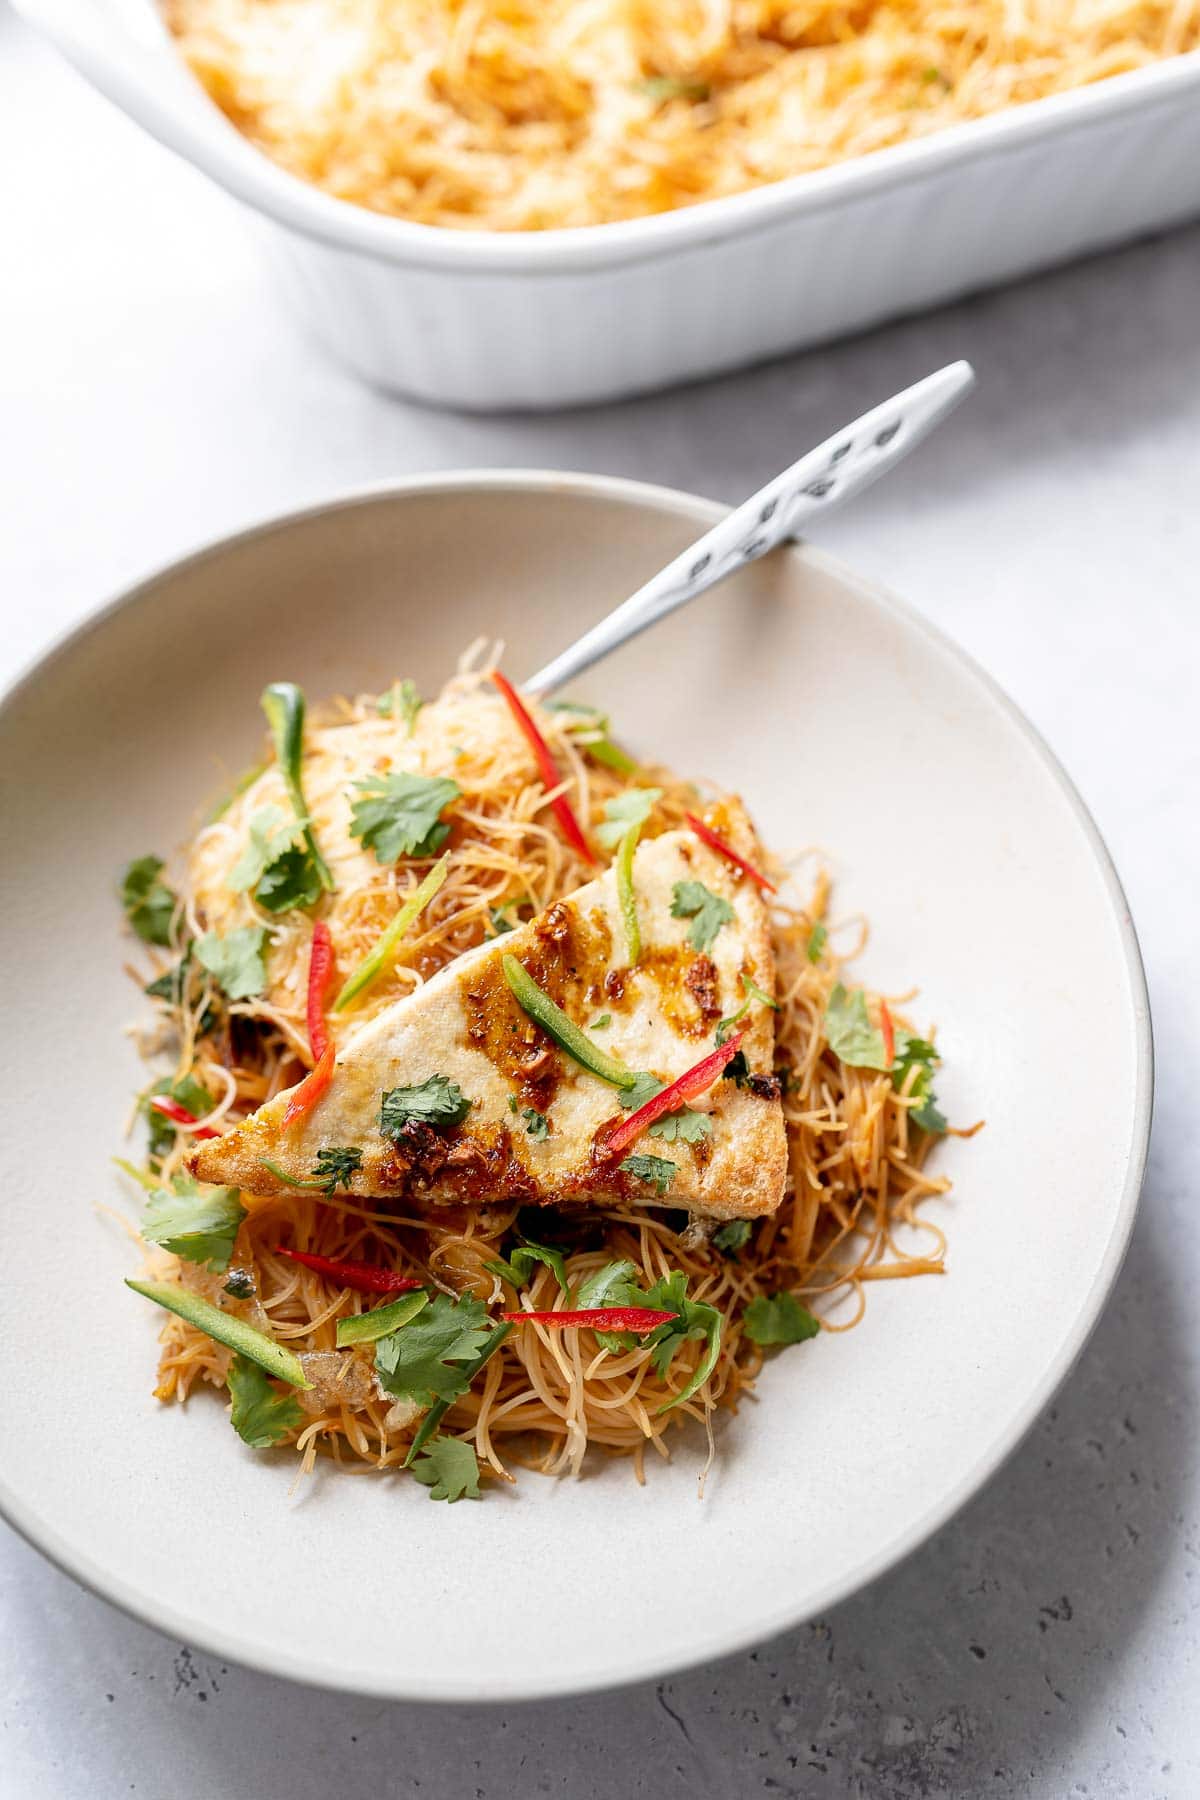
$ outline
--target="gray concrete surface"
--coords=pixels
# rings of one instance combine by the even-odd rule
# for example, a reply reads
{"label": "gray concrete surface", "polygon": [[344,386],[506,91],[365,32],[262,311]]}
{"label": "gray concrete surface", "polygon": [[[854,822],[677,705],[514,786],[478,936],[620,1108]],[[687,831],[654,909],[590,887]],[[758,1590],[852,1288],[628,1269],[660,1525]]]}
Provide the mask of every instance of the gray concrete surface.
{"label": "gray concrete surface", "polygon": [[906,594],[977,655],[1026,709],[1074,774],[1115,854],[1142,937],[1155,1013],[1160,1084],[1149,1178],[1132,1249],[1111,1306],[1061,1398],[986,1492],[909,1563],[826,1618],[737,1660],[623,1693],[506,1711],[390,1706],[315,1693],[219,1664],[129,1621],[76,1587],[0,1528],[0,1797],[10,1800],[256,1796],[258,1800],[325,1800],[331,1794],[474,1800],[502,1797],[913,1800],[921,1796],[1182,1798],[1200,1794],[1200,1538],[1196,1054],[1200,626],[1200,229],[1180,233],[791,362],[660,399],[560,418],[468,420],[374,397],[317,358],[274,307],[251,239],[231,206],[134,134],[0,11],[0,587],[3,676],[113,589],[214,534],[360,480],[431,467],[534,464],[625,473],[734,500],[845,418],[952,355],[975,359],[982,385],[967,411],[869,501],[827,527],[826,545]]}

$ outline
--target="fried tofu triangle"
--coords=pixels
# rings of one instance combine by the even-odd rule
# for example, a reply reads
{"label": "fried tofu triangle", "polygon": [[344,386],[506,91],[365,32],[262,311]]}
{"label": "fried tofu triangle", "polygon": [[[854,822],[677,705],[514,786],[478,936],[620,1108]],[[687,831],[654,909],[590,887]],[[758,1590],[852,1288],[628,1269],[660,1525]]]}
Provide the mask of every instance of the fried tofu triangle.
{"label": "fried tofu triangle", "polygon": [[[503,960],[513,956],[536,985],[607,1059],[670,1084],[712,1052],[718,1022],[746,1005],[745,977],[773,997],[775,973],[766,909],[759,889],[689,831],[671,831],[639,845],[632,870],[643,946],[636,967],[628,966],[625,931],[612,868],[522,926],[463,955],[410,996],[385,1009],[344,1042],[329,1088],[310,1111],[283,1128],[289,1093],[279,1095],[227,1135],[196,1146],[189,1166],[202,1180],[267,1195],[312,1184],[319,1151],[358,1150],[362,1161],[338,1189],[363,1197],[402,1199],[406,1204],[665,1205],[716,1219],[753,1218],[774,1212],[783,1197],[786,1172],[785,1132],[774,1062],[774,1012],[754,999],[744,1015],[743,1063],[653,1133],[645,1131],[617,1158],[604,1155],[602,1128],[628,1117],[621,1090],[579,1063],[517,1002]],[[749,858],[758,852],[742,809],[730,801],[721,808],[721,833]]]}

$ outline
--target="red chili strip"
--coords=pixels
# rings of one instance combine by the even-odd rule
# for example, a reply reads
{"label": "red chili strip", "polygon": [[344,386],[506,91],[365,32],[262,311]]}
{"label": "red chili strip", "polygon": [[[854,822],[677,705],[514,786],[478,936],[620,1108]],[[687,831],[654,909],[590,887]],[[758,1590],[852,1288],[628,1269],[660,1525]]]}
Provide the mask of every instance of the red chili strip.
{"label": "red chili strip", "polygon": [[332,941],[328,926],[322,921],[316,921],[313,927],[307,989],[307,1027],[313,1056],[318,1062],[329,1044],[325,1015],[325,1001],[331,981],[335,973],[335,961]]}
{"label": "red chili strip", "polygon": [[641,1334],[648,1333],[679,1317],[674,1312],[632,1306],[628,1307],[606,1307],[583,1310],[507,1312],[500,1315],[503,1320],[514,1323],[529,1322],[559,1327],[585,1327],[600,1331],[627,1331]]}
{"label": "red chili strip", "polygon": [[880,1023],[887,1068],[891,1068],[895,1059],[895,1041],[894,1026],[886,1001],[880,999]]}
{"label": "red chili strip", "polygon": [[398,1293],[417,1290],[427,1284],[420,1280],[404,1276],[373,1265],[357,1261],[342,1261],[315,1254],[280,1247],[278,1253],[311,1270],[356,1291],[366,1293]]}
{"label": "red chili strip", "polygon": [[[497,669],[492,669],[489,676],[508,705],[516,723],[532,749],[547,790],[560,786],[563,777],[546,742],[525,705],[507,678]],[[596,865],[596,858],[588,844],[575,813],[564,795],[559,794],[549,803],[565,836],[581,857],[590,865]]]}
{"label": "red chili strip", "polygon": [[745,1027],[665,1088],[656,1096],[615,1125],[614,1129],[600,1140],[598,1146],[607,1157],[619,1156],[647,1127],[661,1117],[702,1094],[713,1085],[739,1050],[746,1033]]}
{"label": "red chili strip", "polygon": [[315,1066],[293,1092],[283,1115],[282,1129],[286,1129],[314,1107],[330,1086],[334,1072],[335,1046],[331,1043],[326,1046]]}
{"label": "red chili strip", "polygon": [[689,812],[685,814],[688,825],[703,842],[753,880],[763,890],[770,893],[777,892],[777,886],[739,854],[717,833],[708,826],[697,816]]}
{"label": "red chili strip", "polygon": [[[184,1125],[196,1126],[196,1115],[168,1096],[160,1095],[151,1097],[150,1104],[153,1109],[174,1122]],[[221,1134],[211,1127],[203,1126],[196,1129],[192,1135],[199,1140],[218,1138]]]}

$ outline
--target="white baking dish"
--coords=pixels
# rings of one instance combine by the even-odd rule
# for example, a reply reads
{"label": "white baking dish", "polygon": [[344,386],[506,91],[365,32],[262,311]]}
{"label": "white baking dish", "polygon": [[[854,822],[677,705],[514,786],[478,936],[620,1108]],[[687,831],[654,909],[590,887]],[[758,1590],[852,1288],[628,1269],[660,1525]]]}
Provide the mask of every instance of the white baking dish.
{"label": "white baking dish", "polygon": [[162,143],[194,164],[260,215],[285,295],[334,355],[375,384],[441,404],[480,410],[560,407],[668,385],[811,345],[1171,224],[1200,212],[1200,52],[791,180],[660,216],[575,230],[512,234],[458,232],[386,218],[338,201],[284,173],[239,137],[182,66],[150,0],[13,0],[19,12],[48,35],[81,73]]}

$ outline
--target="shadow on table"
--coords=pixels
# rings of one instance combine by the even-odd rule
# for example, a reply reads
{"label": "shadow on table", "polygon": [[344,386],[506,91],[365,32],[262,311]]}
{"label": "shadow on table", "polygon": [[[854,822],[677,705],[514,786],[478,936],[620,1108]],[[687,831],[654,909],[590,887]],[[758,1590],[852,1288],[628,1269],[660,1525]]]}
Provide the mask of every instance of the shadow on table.
{"label": "shadow on table", "polygon": [[[1107,1759],[1138,1776],[1130,1789],[1146,1799],[1173,1791],[1161,1771],[1167,1751],[1140,1716],[1125,1716],[1118,1695],[1135,1689],[1127,1664],[1138,1652],[1139,1624],[1180,1549],[1181,1491],[1192,1430],[1181,1369],[1184,1282],[1156,1228],[1153,1165],[1141,1220],[1113,1300],[1062,1395],[981,1497],[902,1566],[822,1619],[726,1663],[611,1694],[507,1708],[397,1706],[304,1689],[197,1657],[103,1607],[114,1668],[161,1671],[156,1688],[130,1687],[122,1724],[139,1793],[156,1795],[151,1770],[187,1767],[188,1792],[309,1800],[367,1790],[434,1800],[496,1800],[550,1793],[580,1800],[654,1796],[656,1800],[739,1800],[746,1795],[902,1800],[942,1796],[1068,1795],[1084,1738],[1092,1768]],[[502,1582],[495,1603],[510,1607],[525,1629],[538,1629],[538,1570],[524,1567]],[[671,1601],[616,1571],[630,1583],[630,1630],[645,1608]],[[545,1630],[586,1629],[586,1593],[597,1571],[581,1572],[579,1619],[544,1620]],[[74,1590],[58,1618],[66,1632],[74,1608],[98,1604]],[[397,1631],[420,1631],[398,1605]],[[39,1617],[40,1637],[59,1628],[54,1617]],[[1021,1329],[1019,1296],[1014,1296],[1013,1330]]]}
{"label": "shadow on table", "polygon": [[426,412],[400,403],[377,424],[402,461],[417,418],[432,466],[544,466],[620,474],[735,501],[743,498],[825,436],[939,365],[963,356],[975,360],[980,385],[963,410],[871,495],[872,523],[885,539],[888,518],[939,517],[958,494],[977,491],[997,475],[1077,453],[1082,443],[1102,462],[1111,446],[1162,431],[1190,403],[1200,379],[1200,344],[1193,308],[1180,295],[1194,292],[1200,267],[1200,226],[1191,226],[1148,245],[1137,244],[773,363],[630,401],[557,414],[470,416]]}

